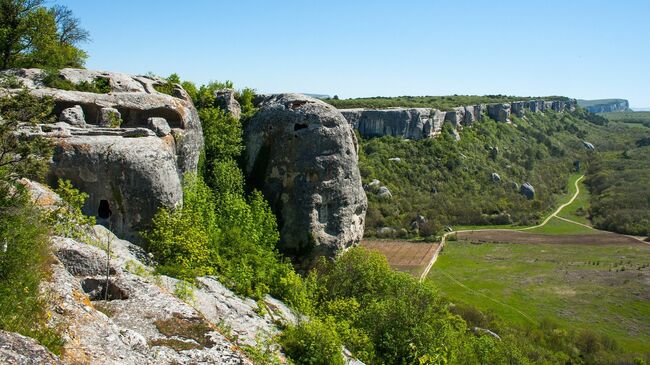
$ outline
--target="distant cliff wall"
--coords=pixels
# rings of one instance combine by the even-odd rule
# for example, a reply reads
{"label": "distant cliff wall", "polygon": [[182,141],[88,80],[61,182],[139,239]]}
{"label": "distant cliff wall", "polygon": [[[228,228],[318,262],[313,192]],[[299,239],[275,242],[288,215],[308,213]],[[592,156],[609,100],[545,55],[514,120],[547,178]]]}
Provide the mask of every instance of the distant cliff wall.
{"label": "distant cliff wall", "polygon": [[629,110],[629,104],[628,100],[622,99],[603,99],[599,100],[577,100],[578,105],[593,113],[613,112],[620,111],[625,111]]}
{"label": "distant cliff wall", "polygon": [[575,110],[576,100],[564,101],[551,101],[533,100],[508,103],[482,104],[456,107],[449,111],[445,111],[429,108],[405,108],[371,109],[358,108],[354,109],[340,109],[340,111],[350,124],[365,138],[384,136],[399,136],[409,139],[433,138],[441,132],[444,122],[450,122],[457,130],[481,120],[486,116],[499,122],[509,122],[512,113],[521,118],[528,112],[543,112],[549,110],[560,112],[567,110]]}

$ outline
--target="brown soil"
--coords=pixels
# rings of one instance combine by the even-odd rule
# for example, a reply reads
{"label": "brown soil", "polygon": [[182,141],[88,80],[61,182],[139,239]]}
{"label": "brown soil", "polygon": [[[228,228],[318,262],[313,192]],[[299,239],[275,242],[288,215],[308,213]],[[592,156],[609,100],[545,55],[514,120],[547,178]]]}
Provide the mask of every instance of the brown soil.
{"label": "brown soil", "polygon": [[410,273],[415,276],[419,276],[431,259],[438,245],[437,243],[422,243],[392,240],[363,240],[361,246],[373,251],[383,254],[387,259],[390,266],[397,270]]}
{"label": "brown soil", "polygon": [[459,240],[466,240],[476,242],[490,242],[509,243],[532,244],[542,243],[551,244],[573,244],[596,245],[643,245],[643,243],[638,241],[633,238],[613,233],[582,234],[568,235],[558,235],[536,234],[518,231],[500,230],[489,230],[487,231],[480,231],[458,232],[457,236]]}

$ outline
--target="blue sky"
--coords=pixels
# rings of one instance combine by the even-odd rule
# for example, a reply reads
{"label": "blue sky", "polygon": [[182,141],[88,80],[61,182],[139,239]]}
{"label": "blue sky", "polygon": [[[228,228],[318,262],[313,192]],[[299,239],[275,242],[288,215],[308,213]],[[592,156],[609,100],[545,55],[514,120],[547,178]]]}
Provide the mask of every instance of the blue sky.
{"label": "blue sky", "polygon": [[632,106],[650,108],[650,0],[590,1],[511,1],[485,0],[325,1],[272,1],[268,0],[228,1],[114,0],[108,1],[62,0],[57,2],[71,8],[91,34],[92,42],[82,45],[89,53],[87,68],[135,73],[153,72],[165,76],[175,71],[184,79],[202,83],[212,80],[233,80],[238,87],[249,86],[263,93],[288,91],[337,95],[341,97],[462,94],[561,95],[589,99],[619,97],[629,99]]}

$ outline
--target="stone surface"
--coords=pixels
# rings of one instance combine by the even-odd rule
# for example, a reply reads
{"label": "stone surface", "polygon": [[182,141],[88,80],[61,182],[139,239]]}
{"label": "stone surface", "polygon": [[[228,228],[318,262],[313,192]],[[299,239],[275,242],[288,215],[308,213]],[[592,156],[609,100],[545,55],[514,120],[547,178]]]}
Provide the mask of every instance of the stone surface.
{"label": "stone surface", "polygon": [[512,114],[513,114],[520,118],[523,118],[525,114],[525,109],[526,103],[524,102],[512,102],[511,105],[511,110]]}
{"label": "stone surface", "polygon": [[171,129],[168,124],[165,118],[157,117],[150,117],[147,121],[148,128],[152,130],[159,137],[163,137],[168,135],[171,133]]}
{"label": "stone surface", "polygon": [[[107,80],[111,88],[110,93],[100,94],[50,88],[43,84],[44,71],[36,69],[3,70],[0,74],[14,76],[34,95],[40,97],[48,96],[53,98],[55,105],[54,111],[64,123],[41,125],[34,127],[25,127],[24,131],[32,135],[39,135],[51,139],[54,145],[54,154],[48,178],[51,185],[59,178],[71,180],[74,186],[90,195],[83,208],[85,214],[99,217],[99,205],[104,199],[108,204],[111,214],[109,218],[100,220],[123,238],[137,239],[138,233],[160,207],[172,208],[182,203],[181,179],[184,173],[196,171],[203,138],[198,114],[186,92],[179,86],[174,87],[173,96],[156,91],[155,86],[167,82],[159,78],[144,76],[133,76],[117,73],[75,69],[64,69],[59,71],[59,76],[73,83],[92,82],[99,78]],[[73,115],[79,114],[80,107],[86,122],[85,128],[78,128],[79,124],[69,123]],[[112,120],[118,113],[122,122],[118,128],[107,128]],[[18,93],[18,89],[4,92]]]}
{"label": "stone surface", "polygon": [[85,118],[83,110],[80,105],[76,105],[69,108],[64,109],[59,116],[59,121],[70,124],[76,126],[82,127],[86,125]]}
{"label": "stone surface", "polygon": [[277,217],[281,236],[281,250],[305,262],[316,256],[322,255],[333,257],[346,249],[359,243],[363,235],[367,201],[362,186],[358,166],[358,144],[352,128],[337,109],[319,100],[299,94],[281,94],[259,97],[258,104],[259,110],[247,124],[244,134],[246,150],[245,171],[251,184],[264,193]]}
{"label": "stone surface", "polygon": [[215,96],[217,104],[221,108],[232,115],[235,118],[239,119],[241,115],[241,107],[239,103],[235,98],[235,89],[221,89],[215,91]]}
{"label": "stone surface", "polygon": [[65,364],[57,357],[33,339],[19,334],[0,330],[0,363],[8,365],[39,365],[43,364],[54,365],[61,365]]}
{"label": "stone surface", "polygon": [[363,137],[390,136],[399,136],[410,139],[419,139],[426,138],[440,131],[442,124],[439,116],[432,121],[432,110],[427,108],[393,108],[391,109],[341,109],[340,112],[353,127],[358,130]]}
{"label": "stone surface", "polygon": [[594,151],[595,150],[595,146],[591,143],[586,141],[583,141],[583,145],[586,149],[590,151]]}
{"label": "stone surface", "polygon": [[535,195],[535,190],[533,186],[529,183],[527,182],[523,184],[522,184],[519,190],[521,194],[525,196],[526,198],[530,200],[534,199]]}
{"label": "stone surface", "polygon": [[510,115],[511,111],[511,107],[509,103],[499,103],[495,104],[487,104],[487,112],[489,117],[498,122],[509,122]]}
{"label": "stone surface", "polygon": [[[472,105],[453,108],[447,112],[429,108],[403,108],[369,109],[360,108],[354,109],[340,109],[347,121],[365,138],[384,136],[397,136],[409,139],[433,138],[441,134],[443,122],[447,121],[459,131],[463,126],[467,127],[478,121],[482,121],[485,113],[494,120],[502,122],[509,122],[511,112],[521,118],[525,115],[526,110],[533,112],[548,110],[565,111],[575,111],[576,100],[546,102],[534,100],[532,101],[516,101],[511,103],[483,104]],[[460,134],[454,133],[455,138]]]}
{"label": "stone surface", "polygon": [[379,198],[388,199],[392,198],[392,194],[388,188],[384,186],[381,186],[378,190],[377,195]]}
{"label": "stone surface", "polygon": [[491,178],[493,182],[500,182],[501,180],[501,178],[499,174],[495,172],[494,171],[491,175]]}
{"label": "stone surface", "polygon": [[120,127],[123,121],[121,114],[118,109],[110,107],[101,108],[98,117],[98,125],[101,127],[106,127],[115,128]]}

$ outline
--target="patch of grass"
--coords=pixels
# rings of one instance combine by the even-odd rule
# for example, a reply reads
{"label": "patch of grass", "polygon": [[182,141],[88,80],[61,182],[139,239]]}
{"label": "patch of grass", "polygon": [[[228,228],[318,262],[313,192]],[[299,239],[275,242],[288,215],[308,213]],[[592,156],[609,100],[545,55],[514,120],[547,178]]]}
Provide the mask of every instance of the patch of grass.
{"label": "patch of grass", "polygon": [[206,335],[213,330],[207,322],[201,318],[196,317],[190,318],[183,317],[181,314],[175,313],[172,317],[164,320],[157,320],[154,323],[159,332],[164,335],[170,337],[174,336],[196,341],[201,347],[211,347],[215,345],[214,341],[210,337]]}
{"label": "patch of grass", "polygon": [[101,76],[94,78],[92,82],[82,81],[76,84],[62,77],[57,70],[50,70],[52,71],[47,71],[42,81],[47,86],[53,88],[64,90],[70,90],[103,94],[110,93],[112,90],[109,79]]}
{"label": "patch of grass", "polygon": [[650,247],[640,246],[598,246],[538,244],[534,245],[500,244],[471,244],[467,242],[454,242],[448,244],[431,271],[429,278],[449,299],[473,305],[484,311],[494,312],[511,325],[527,325],[549,318],[568,328],[589,328],[612,337],[627,351],[646,353],[650,350],[650,295],[646,287],[650,281]]}
{"label": "patch of grass", "polygon": [[[558,216],[566,218],[587,225],[592,225],[588,218],[588,214],[590,207],[590,194],[588,188],[585,186],[583,178],[578,184],[580,191],[574,202],[558,213]],[[571,196],[575,193],[574,178],[569,181]]]}
{"label": "patch of grass", "polygon": [[584,234],[595,234],[599,233],[597,230],[562,220],[554,216],[547,224],[542,227],[536,228],[525,232],[532,233],[559,235]]}

